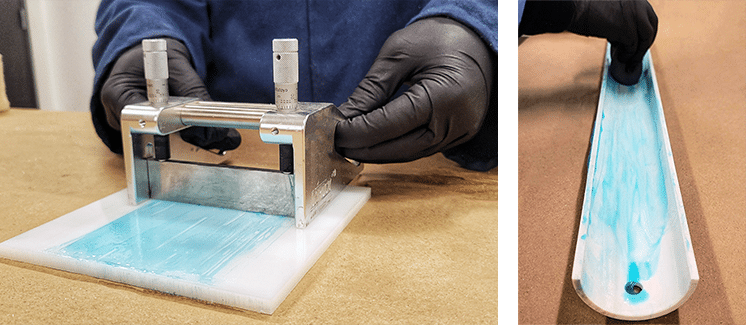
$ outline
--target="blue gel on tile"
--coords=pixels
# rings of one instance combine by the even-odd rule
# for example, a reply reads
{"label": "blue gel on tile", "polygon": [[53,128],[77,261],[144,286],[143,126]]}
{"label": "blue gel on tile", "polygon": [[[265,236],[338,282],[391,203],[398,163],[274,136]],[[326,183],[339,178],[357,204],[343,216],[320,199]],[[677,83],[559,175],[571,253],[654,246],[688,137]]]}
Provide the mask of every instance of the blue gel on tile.
{"label": "blue gel on tile", "polygon": [[[668,195],[666,186],[664,158],[664,135],[658,126],[658,106],[649,68],[649,60],[646,59],[642,78],[638,84],[633,86],[622,86],[609,77],[605,83],[605,95],[601,103],[603,110],[596,123],[601,123],[598,129],[598,148],[595,159],[595,169],[592,174],[591,209],[587,221],[587,241],[593,241],[607,250],[605,257],[599,260],[589,259],[585,263],[598,263],[591,269],[600,270],[623,266],[609,263],[619,259],[626,260],[625,266],[629,264],[627,282],[638,282],[650,279],[656,273],[660,252],[660,244],[668,222]],[[647,300],[648,294],[645,290],[635,295],[626,294],[629,302],[636,303]]]}
{"label": "blue gel on tile", "polygon": [[54,253],[72,258],[106,264],[111,266],[127,268],[141,272],[161,275],[173,278],[200,282],[209,284],[214,276],[236,257],[248,254],[262,245],[270,242],[286,230],[294,226],[293,218],[157,200],[151,200],[141,207],[82,237],[54,248],[49,249]]}

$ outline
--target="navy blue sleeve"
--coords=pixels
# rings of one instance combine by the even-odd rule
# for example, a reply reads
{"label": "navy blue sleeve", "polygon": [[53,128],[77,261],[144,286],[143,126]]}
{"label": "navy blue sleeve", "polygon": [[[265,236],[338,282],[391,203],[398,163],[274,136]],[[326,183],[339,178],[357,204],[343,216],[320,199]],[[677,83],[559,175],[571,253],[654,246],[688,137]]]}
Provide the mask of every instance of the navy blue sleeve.
{"label": "navy blue sleeve", "polygon": [[127,49],[139,43],[142,39],[160,37],[170,37],[183,41],[189,50],[197,73],[204,79],[206,72],[204,49],[209,33],[208,9],[204,0],[161,0],[103,0],[99,6],[95,23],[95,28],[98,38],[92,49],[92,56],[95,73],[93,93],[90,106],[94,125],[98,135],[111,150],[118,153],[122,152],[120,132],[110,127],[107,122],[103,106],[100,100],[100,91],[110,68],[118,57]]}
{"label": "navy blue sleeve", "polygon": [[472,28],[479,34],[496,54],[498,50],[498,7],[497,0],[432,0],[425,6],[421,12],[410,21],[410,23],[423,18],[435,16],[446,16],[456,20]]}

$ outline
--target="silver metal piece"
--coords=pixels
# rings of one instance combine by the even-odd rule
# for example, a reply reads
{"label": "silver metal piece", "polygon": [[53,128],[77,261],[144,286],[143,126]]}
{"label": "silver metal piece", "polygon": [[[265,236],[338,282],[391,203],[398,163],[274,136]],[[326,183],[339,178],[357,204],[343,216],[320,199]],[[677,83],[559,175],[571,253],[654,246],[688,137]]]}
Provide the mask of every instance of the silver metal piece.
{"label": "silver metal piece", "polygon": [[162,39],[147,39],[142,41],[144,70],[147,88],[148,100],[152,106],[161,106],[167,104],[169,95],[168,88],[168,62],[166,49],[167,45],[166,40]]}
{"label": "silver metal piece", "polygon": [[168,161],[163,162],[148,160],[148,170],[150,181],[151,198],[172,201],[202,205],[207,205],[239,210],[244,210],[269,214],[290,216],[294,215],[293,184],[293,176],[273,171],[256,169],[248,169],[226,166],[215,166],[174,162]]}
{"label": "silver metal piece", "polygon": [[175,109],[180,116],[180,120],[183,125],[194,126],[216,126],[229,128],[250,129],[258,129],[262,117],[266,112],[278,109],[275,105],[269,104],[229,103],[197,101],[199,102],[189,103]]}
{"label": "silver metal piece", "polygon": [[[126,172],[130,202],[136,204],[149,198],[153,198],[251,211],[287,215],[296,218],[296,227],[303,228],[364,168],[361,164],[353,164],[334,151],[334,132],[337,122],[343,118],[334,105],[326,103],[299,103],[296,111],[284,111],[269,109],[271,105],[205,102],[185,98],[173,97],[165,107],[155,108],[145,103],[127,106],[122,112],[122,131]],[[246,129],[259,129],[261,138],[265,143],[286,144],[293,146],[293,173],[288,174],[278,171],[226,166],[209,166],[205,164],[177,161],[185,159],[181,157],[164,160],[155,159],[146,149],[152,136],[169,134],[189,126],[226,127]],[[217,113],[214,107],[222,107]],[[285,208],[289,203],[293,209]]]}
{"label": "silver metal piece", "polygon": [[292,110],[296,108],[298,103],[298,83],[299,79],[298,64],[298,39],[273,39],[273,78],[275,85],[275,102],[279,110]]}
{"label": "silver metal piece", "polygon": [[[151,198],[295,217],[297,228],[304,228],[363,169],[362,164],[351,162],[334,151],[334,134],[336,125],[343,117],[333,104],[297,102],[297,94],[293,110],[280,109],[280,105],[199,101],[194,98],[171,97],[161,104],[149,102],[126,106],[122,111],[121,118],[124,158],[129,200],[132,205]],[[251,168],[215,165],[221,158],[219,153],[197,149],[182,141],[176,132],[191,126],[222,127],[245,129],[258,129],[263,142],[292,146],[292,172]],[[297,49],[297,40],[293,43],[280,42],[277,48],[282,51]],[[158,147],[163,141],[168,145],[168,151]],[[297,93],[297,57],[294,77]],[[151,44],[146,48],[158,50],[157,44]]]}

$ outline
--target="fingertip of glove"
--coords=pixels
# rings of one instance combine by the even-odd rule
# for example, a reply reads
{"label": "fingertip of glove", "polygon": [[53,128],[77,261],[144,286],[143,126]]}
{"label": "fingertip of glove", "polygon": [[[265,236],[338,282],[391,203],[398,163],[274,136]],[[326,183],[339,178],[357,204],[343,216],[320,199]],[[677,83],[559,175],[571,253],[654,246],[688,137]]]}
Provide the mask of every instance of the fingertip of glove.
{"label": "fingertip of glove", "polygon": [[618,60],[612,60],[609,66],[609,73],[612,78],[617,82],[623,85],[627,86],[631,86],[637,84],[641,76],[642,72],[642,62],[633,65],[623,63]]}
{"label": "fingertip of glove", "polygon": [[352,129],[351,124],[349,119],[343,119],[338,122],[335,128],[335,146],[338,148],[344,148],[352,146],[352,139],[355,139],[351,134]]}
{"label": "fingertip of glove", "polygon": [[235,129],[229,129],[226,138],[226,148],[228,149],[222,149],[225,150],[233,150],[239,147],[242,142],[242,138],[239,132]]}
{"label": "fingertip of glove", "polygon": [[241,143],[241,137],[239,132],[235,129],[231,129],[208,127],[191,127],[180,132],[180,136],[185,141],[192,144],[207,150],[214,149],[225,151],[233,150],[239,147]]}
{"label": "fingertip of glove", "polygon": [[474,171],[485,172],[489,171],[498,166],[498,156],[490,157],[476,157],[465,154],[456,154],[444,152],[443,155],[447,158],[459,164],[463,168]]}

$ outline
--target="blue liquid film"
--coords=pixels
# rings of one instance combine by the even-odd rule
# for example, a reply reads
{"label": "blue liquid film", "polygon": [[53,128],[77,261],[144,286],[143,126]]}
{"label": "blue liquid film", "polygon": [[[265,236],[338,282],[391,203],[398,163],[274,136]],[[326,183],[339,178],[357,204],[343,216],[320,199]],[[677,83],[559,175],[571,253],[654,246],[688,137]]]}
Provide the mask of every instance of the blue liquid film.
{"label": "blue liquid film", "polygon": [[[588,224],[587,232],[582,239],[595,242],[597,246],[604,247],[605,253],[599,260],[588,256],[585,263],[591,263],[597,272],[628,266],[627,282],[638,282],[650,279],[657,270],[660,253],[660,244],[668,222],[668,196],[665,177],[664,136],[658,126],[658,104],[649,68],[649,58],[646,56],[644,71],[639,83],[629,87],[618,84],[611,78],[606,79],[602,113],[599,119],[600,127],[594,137],[598,137],[595,168],[592,172],[591,212],[581,221]],[[625,299],[634,304],[647,300],[650,294],[645,290],[633,295],[625,292]]]}
{"label": "blue liquid film", "polygon": [[50,250],[57,254],[81,260],[91,261],[117,267],[127,268],[146,273],[156,274],[178,279],[211,283],[214,276],[236,257],[248,254],[259,246],[272,240],[294,225],[294,219],[285,217],[157,200],[152,200],[136,210],[82,237]]}

